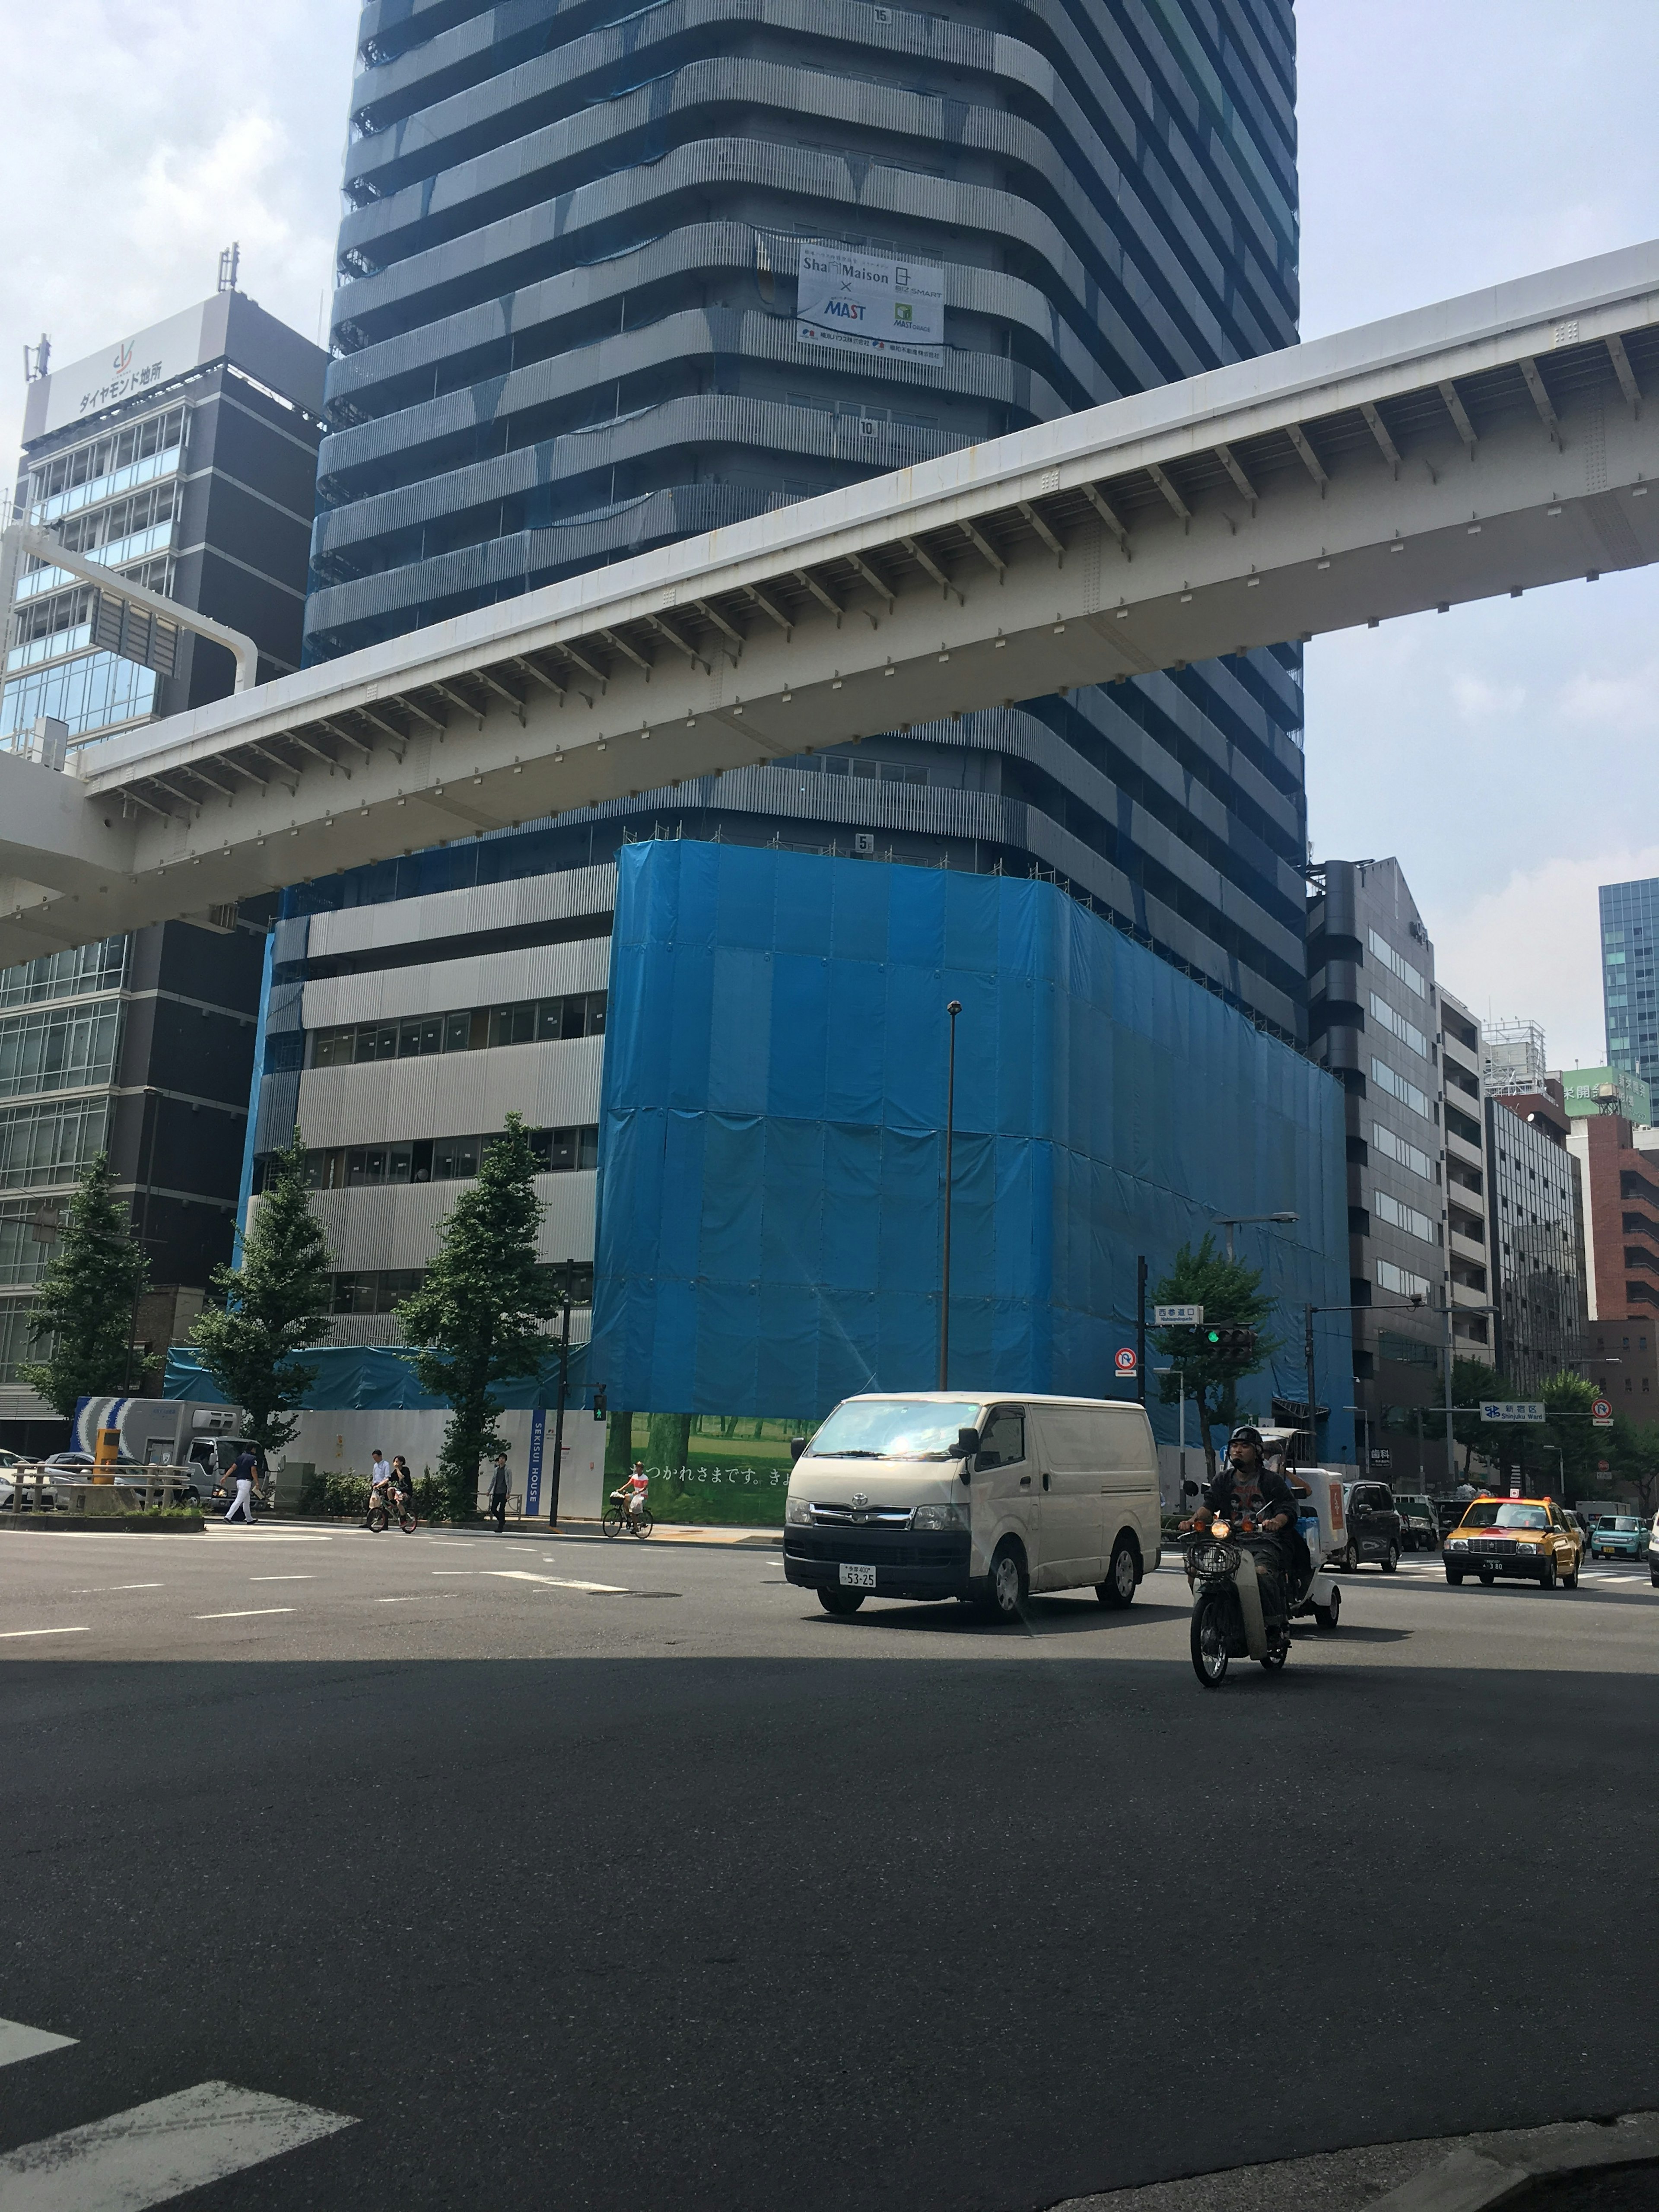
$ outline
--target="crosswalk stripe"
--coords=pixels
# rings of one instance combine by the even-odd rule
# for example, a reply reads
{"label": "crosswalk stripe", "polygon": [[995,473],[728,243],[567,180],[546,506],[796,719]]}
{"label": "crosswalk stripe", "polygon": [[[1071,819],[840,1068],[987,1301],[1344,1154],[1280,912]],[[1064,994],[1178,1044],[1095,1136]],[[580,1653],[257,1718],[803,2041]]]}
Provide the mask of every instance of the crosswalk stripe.
{"label": "crosswalk stripe", "polygon": [[23,2147],[0,2158],[0,2212],[139,2212],[356,2124],[354,2118],[221,2081],[210,2081]]}
{"label": "crosswalk stripe", "polygon": [[72,2046],[76,2039],[48,2031],[32,2027],[19,2022],[0,2019],[0,2068],[57,2049]]}

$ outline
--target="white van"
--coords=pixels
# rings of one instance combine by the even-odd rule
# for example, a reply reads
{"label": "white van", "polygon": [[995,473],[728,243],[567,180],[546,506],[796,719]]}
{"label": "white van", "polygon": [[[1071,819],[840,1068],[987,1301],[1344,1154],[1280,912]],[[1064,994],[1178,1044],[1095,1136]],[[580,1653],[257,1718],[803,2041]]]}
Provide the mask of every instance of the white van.
{"label": "white van", "polygon": [[1127,1607],[1143,1575],[1158,1565],[1161,1529],[1156,1449],[1145,1409],[1134,1403],[1042,1395],[951,1393],[862,1395],[841,1401],[795,1460],[785,1513],[784,1567],[788,1581],[815,1589],[826,1611],[849,1615],[871,1595],[918,1599],[952,1596],[975,1601],[1000,1620],[1016,1620],[1026,1594],[1092,1586],[1103,1606]]}

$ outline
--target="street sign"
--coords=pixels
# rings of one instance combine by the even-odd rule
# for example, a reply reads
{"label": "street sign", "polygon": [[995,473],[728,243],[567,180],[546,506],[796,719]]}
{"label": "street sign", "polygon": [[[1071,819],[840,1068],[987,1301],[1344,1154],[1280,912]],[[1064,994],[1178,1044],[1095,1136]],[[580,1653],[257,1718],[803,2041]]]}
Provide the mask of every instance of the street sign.
{"label": "street sign", "polygon": [[1119,1375],[1130,1375],[1135,1372],[1138,1365],[1137,1356],[1133,1348],[1125,1347],[1118,1350],[1115,1355],[1115,1366]]}
{"label": "street sign", "polygon": [[1607,1401],[1598,1397],[1593,1403],[1591,1411],[1593,1425],[1601,1427],[1613,1425],[1612,1409]]}
{"label": "street sign", "polygon": [[538,1406],[533,1409],[526,1472],[526,1483],[525,1498],[525,1516],[532,1519],[538,1516],[544,1451],[546,1408]]}
{"label": "street sign", "polygon": [[1200,1304],[1158,1304],[1154,1306],[1154,1325],[1159,1328],[1201,1325],[1205,1318],[1205,1308]]}
{"label": "street sign", "polygon": [[1541,1401],[1481,1401],[1480,1416],[1483,1422],[1498,1424],[1533,1422],[1540,1424],[1547,1419],[1546,1407]]}

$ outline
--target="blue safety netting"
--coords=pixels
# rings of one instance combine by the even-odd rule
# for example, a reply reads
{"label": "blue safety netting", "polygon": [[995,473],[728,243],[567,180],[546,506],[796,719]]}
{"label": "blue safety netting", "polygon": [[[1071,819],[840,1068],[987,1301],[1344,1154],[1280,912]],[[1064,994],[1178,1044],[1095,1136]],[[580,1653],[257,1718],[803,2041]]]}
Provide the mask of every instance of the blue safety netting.
{"label": "blue safety netting", "polygon": [[[1331,1078],[1049,884],[726,846],[665,841],[623,848],[620,860],[602,1105],[592,1376],[615,1404],[703,1413],[818,1413],[858,1389],[934,1388],[936,1382],[949,1000],[957,1001],[951,1385],[1119,1395],[1114,1355],[1133,1340],[1138,1255],[1157,1276],[1219,1215],[1295,1211],[1296,1226],[1238,1231],[1240,1254],[1264,1268],[1285,1344],[1272,1372],[1242,1385],[1243,1403],[1304,1398],[1303,1306],[1345,1304],[1349,1296],[1343,1095]],[[1350,1334],[1345,1315],[1316,1321],[1323,1455],[1352,1457]],[[1175,1439],[1175,1410],[1153,1407],[1159,1434]]]}
{"label": "blue safety netting", "polygon": [[[317,1369],[316,1379],[301,1402],[307,1410],[420,1410],[442,1407],[447,1401],[423,1394],[415,1376],[411,1353],[399,1346],[356,1346],[310,1347],[300,1356],[299,1364]],[[228,1402],[202,1366],[198,1354],[188,1345],[169,1348],[163,1385],[164,1397],[216,1404]],[[541,1375],[495,1386],[491,1394],[506,1410],[550,1405],[557,1401],[558,1363],[556,1352],[544,1363]],[[572,1345],[569,1354],[568,1403],[573,1407],[586,1405],[586,1346]]]}

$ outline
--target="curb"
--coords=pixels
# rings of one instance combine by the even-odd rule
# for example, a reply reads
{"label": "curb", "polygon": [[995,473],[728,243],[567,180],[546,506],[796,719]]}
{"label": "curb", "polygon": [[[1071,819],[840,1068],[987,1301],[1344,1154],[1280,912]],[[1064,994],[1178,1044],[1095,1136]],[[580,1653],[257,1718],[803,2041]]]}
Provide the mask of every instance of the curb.
{"label": "curb", "polygon": [[1586,2122],[1525,2132],[1530,2139],[1520,2157],[1504,2157],[1500,2142],[1484,2152],[1462,2148],[1437,2164],[1374,2201],[1369,2212],[1475,2212],[1528,2197],[1540,2183],[1659,2160],[1659,2112],[1642,2112],[1622,2115],[1610,2124]]}
{"label": "curb", "polygon": [[204,1522],[201,1516],[41,1514],[27,1513],[21,1516],[7,1515],[0,1523],[0,1530],[20,1534],[29,1528],[47,1534],[136,1533],[149,1534],[181,1534],[204,1532]]}

